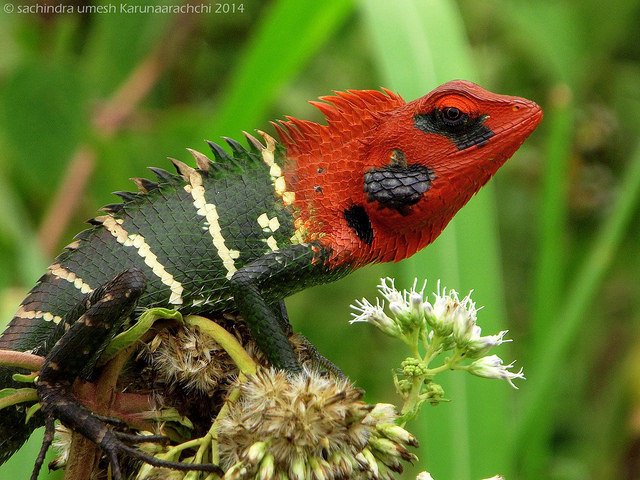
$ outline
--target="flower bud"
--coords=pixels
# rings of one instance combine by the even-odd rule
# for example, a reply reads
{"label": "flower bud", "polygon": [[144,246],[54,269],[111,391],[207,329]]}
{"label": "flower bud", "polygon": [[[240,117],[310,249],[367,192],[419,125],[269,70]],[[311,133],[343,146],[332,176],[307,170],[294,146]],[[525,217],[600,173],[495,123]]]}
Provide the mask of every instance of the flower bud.
{"label": "flower bud", "polygon": [[267,444],[264,442],[256,442],[248,449],[247,454],[247,459],[252,463],[259,463],[264,456],[267,450]]}
{"label": "flower bud", "polygon": [[275,469],[275,465],[274,458],[271,454],[267,453],[263,457],[258,471],[256,477],[257,480],[270,480],[274,477]]}
{"label": "flower bud", "polygon": [[419,445],[417,439],[411,434],[406,430],[398,425],[392,424],[379,424],[375,426],[380,434],[393,442],[411,446],[417,448]]}
{"label": "flower bud", "polygon": [[397,418],[396,408],[393,404],[383,403],[377,403],[367,417],[375,420],[379,422],[386,421],[390,422]]}
{"label": "flower bud", "polygon": [[474,333],[478,331],[473,327],[476,327],[476,320],[475,315],[465,309],[462,304],[457,304],[453,313],[453,330],[452,328],[453,337],[458,347],[465,348],[473,337]]}
{"label": "flower bud", "polygon": [[511,340],[504,340],[503,338],[509,330],[499,332],[497,335],[479,336],[476,338],[472,338],[467,347],[467,353],[466,351],[467,358],[477,358],[487,353],[491,349],[503,343],[510,341]]}
{"label": "flower bud", "polygon": [[484,357],[479,359],[470,364],[467,368],[469,372],[477,376],[488,378],[507,380],[512,387],[517,389],[512,380],[516,378],[525,379],[521,369],[519,372],[510,372],[509,369],[513,367],[514,363],[503,365],[502,359],[496,355]]}
{"label": "flower bud", "polygon": [[402,370],[402,374],[408,377],[414,377],[421,376],[426,374],[428,370],[427,366],[423,364],[420,360],[412,357],[407,357],[401,364]]}
{"label": "flower bud", "polygon": [[291,480],[305,480],[307,475],[306,474],[306,466],[305,459],[300,455],[296,455],[293,459],[291,463],[291,467],[289,472]]}

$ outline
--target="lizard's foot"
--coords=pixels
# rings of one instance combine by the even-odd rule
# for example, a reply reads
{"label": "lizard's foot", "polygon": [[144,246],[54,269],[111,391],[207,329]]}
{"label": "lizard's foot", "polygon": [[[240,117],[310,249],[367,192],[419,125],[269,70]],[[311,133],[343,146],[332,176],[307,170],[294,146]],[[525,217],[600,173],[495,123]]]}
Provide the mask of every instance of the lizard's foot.
{"label": "lizard's foot", "polygon": [[125,444],[120,438],[130,440],[130,436],[117,435],[88,409],[82,406],[72,394],[73,381],[87,370],[92,371],[96,361],[112,334],[134,310],[137,300],[145,290],[146,282],[141,270],[133,268],[122,272],[92,292],[81,306],[84,312],[76,319],[53,347],[46,357],[35,384],[45,422],[45,437],[33,471],[32,480],[36,479],[53,438],[55,419],[59,420],[64,425],[100,447],[110,462],[113,479],[122,480],[118,454],[128,455],[154,466],[179,470],[196,470],[223,473],[215,464],[190,464],[166,461],[146,454]]}
{"label": "lizard's foot", "polygon": [[306,337],[299,335],[302,340],[301,343],[307,351],[313,364],[341,379],[348,379],[348,377],[344,374],[340,368],[320,353],[315,345],[310,342]]}

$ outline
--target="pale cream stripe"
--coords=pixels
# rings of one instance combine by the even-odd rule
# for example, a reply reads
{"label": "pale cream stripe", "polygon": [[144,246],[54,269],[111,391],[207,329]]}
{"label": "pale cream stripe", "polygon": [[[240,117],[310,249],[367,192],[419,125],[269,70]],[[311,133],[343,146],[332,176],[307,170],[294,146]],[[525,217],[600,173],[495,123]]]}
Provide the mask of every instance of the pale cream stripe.
{"label": "pale cream stripe", "polygon": [[270,219],[266,213],[262,213],[257,219],[257,221],[261,228],[265,229],[269,229],[271,232],[275,232],[280,226],[279,219],[275,216]]}
{"label": "pale cream stripe", "polygon": [[[263,213],[257,218],[257,222],[263,231],[272,233],[276,231],[280,226],[277,216],[270,218],[268,217],[267,213]],[[275,239],[273,235],[270,235],[266,240],[268,247],[273,251],[279,250],[279,248]]]}
{"label": "pale cream stripe", "polygon": [[195,170],[190,173],[189,180],[190,183],[184,187],[186,191],[190,193],[193,199],[193,203],[197,210],[197,214],[205,217],[208,224],[208,229],[217,252],[222,261],[224,266],[227,271],[226,278],[230,279],[237,270],[235,264],[234,260],[238,258],[240,254],[239,250],[230,249],[226,246],[224,237],[219,222],[219,216],[215,205],[207,202],[205,196],[205,189],[203,185],[202,176]]}
{"label": "pale cream stripe", "polygon": [[171,293],[169,303],[176,305],[183,304],[182,294],[184,289],[181,283],[174,278],[172,274],[166,271],[164,267],[158,260],[156,255],[151,251],[151,247],[147,244],[143,236],[139,234],[129,234],[122,226],[123,221],[110,216],[99,217],[104,226],[116,239],[120,243],[125,246],[132,246],[137,249],[138,254],[142,257],[146,265],[150,267],[155,275],[166,285],[170,287]]}
{"label": "pale cream stripe", "polygon": [[25,310],[23,306],[16,312],[15,317],[30,319],[36,319],[41,318],[49,322],[53,322],[57,324],[62,320],[62,317],[54,315],[50,312],[37,311],[33,311]]}
{"label": "pale cream stripe", "polygon": [[93,288],[92,288],[73,272],[70,271],[58,264],[52,264],[49,268],[49,272],[54,276],[61,279],[65,280],[74,285],[74,287],[81,291],[81,293],[89,293],[93,291]]}
{"label": "pale cream stripe", "polygon": [[267,244],[272,251],[275,251],[279,249],[277,242],[273,236],[269,236],[266,241]]}
{"label": "pale cream stripe", "polygon": [[286,182],[281,167],[275,163],[275,155],[276,143],[274,138],[262,132],[260,132],[265,140],[267,146],[261,152],[263,160],[270,168],[269,172],[274,188],[276,195],[282,199],[285,205],[291,205],[295,200],[295,192],[289,191],[286,190]]}

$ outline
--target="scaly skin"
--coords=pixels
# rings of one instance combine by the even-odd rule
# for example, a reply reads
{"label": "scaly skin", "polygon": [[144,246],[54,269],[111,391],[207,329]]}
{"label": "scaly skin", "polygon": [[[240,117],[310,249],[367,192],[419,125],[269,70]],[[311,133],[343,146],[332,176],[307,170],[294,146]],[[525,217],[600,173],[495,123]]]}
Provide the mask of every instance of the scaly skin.
{"label": "scaly skin", "polygon": [[[0,339],[0,348],[27,351],[48,356],[38,385],[48,418],[59,417],[97,443],[96,427],[81,428],[77,411],[69,407],[71,377],[90,377],[98,352],[124,318],[116,310],[108,323],[102,311],[100,340],[89,349],[78,349],[78,334],[93,324],[86,300],[99,289],[104,303],[120,291],[119,274],[134,268],[147,283],[137,303],[137,310],[159,306],[173,308],[185,313],[240,313],[249,326],[255,340],[273,365],[294,372],[301,371],[286,336],[287,326],[278,307],[283,298],[306,287],[335,280],[364,265],[406,259],[433,241],[456,213],[498,170],[542,120],[542,112],[535,103],[521,98],[493,94],[467,81],[452,81],[409,103],[390,91],[347,91],[312,103],[326,115],[327,126],[292,118],[275,125],[282,143],[261,132],[262,142],[247,134],[250,150],[226,138],[233,155],[210,143],[215,162],[192,150],[198,169],[173,160],[179,175],[152,168],[159,182],[134,178],[140,193],[118,192],[125,202],[105,207],[106,215],[91,220],[93,227],[78,235],[33,288]],[[0,461],[4,461],[24,440],[37,422],[24,426],[22,412],[8,407],[0,418]],[[63,373],[53,373],[54,357],[66,359]],[[0,371],[0,388],[12,384],[9,370]],[[85,318],[83,328],[67,328],[80,318]],[[65,371],[70,378],[60,383]]]}

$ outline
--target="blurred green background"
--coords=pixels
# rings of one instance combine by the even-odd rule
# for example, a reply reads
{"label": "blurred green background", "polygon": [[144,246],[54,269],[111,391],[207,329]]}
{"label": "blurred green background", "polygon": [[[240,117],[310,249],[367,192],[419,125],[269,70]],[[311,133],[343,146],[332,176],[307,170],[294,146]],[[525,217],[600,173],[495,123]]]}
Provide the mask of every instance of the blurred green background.
{"label": "blurred green background", "polygon": [[[242,129],[262,128],[274,133],[267,121],[289,115],[320,121],[319,113],[305,102],[336,89],[390,88],[411,101],[452,78],[470,79],[489,89],[534,99],[546,112],[541,126],[490,183],[456,218],[436,243],[406,262],[363,269],[343,281],[304,292],[288,300],[292,322],[364,389],[370,401],[397,402],[390,373],[406,353],[368,325],[348,325],[350,302],[363,296],[373,297],[378,277],[392,275],[401,289],[410,287],[415,276],[429,280],[427,291],[438,281],[463,293],[473,288],[484,333],[508,329],[514,341],[497,352],[508,362],[516,358],[528,377],[515,392],[504,382],[475,378],[458,372],[442,374],[449,403],[427,408],[409,427],[421,441],[420,462],[402,478],[411,478],[425,468],[438,480],[477,480],[500,473],[512,479],[640,479],[640,226],[637,204],[640,181],[640,1],[632,0],[412,0],[249,1],[212,5],[209,15],[17,13],[23,3],[5,4],[0,17],[0,322],[9,320],[23,297],[55,255],[102,205],[116,201],[110,191],[134,189],[128,177],[148,176],[145,166],[167,166],[166,156],[193,162],[184,147],[206,150],[202,139],[239,138]],[[35,438],[0,471],[0,478],[27,479],[40,444]],[[60,474],[41,473],[40,478],[61,478]],[[85,3],[61,3],[77,10]]]}

